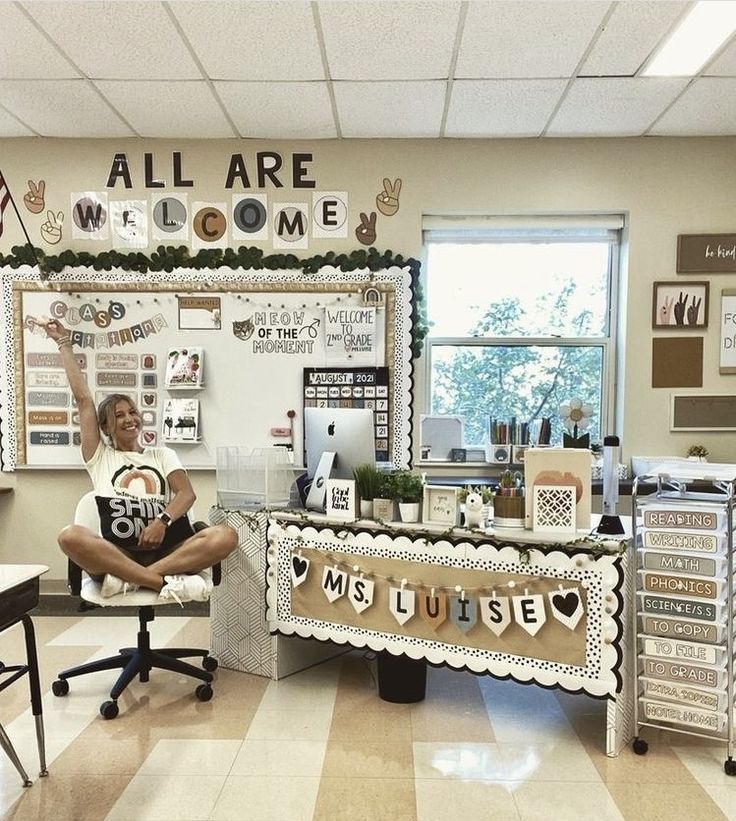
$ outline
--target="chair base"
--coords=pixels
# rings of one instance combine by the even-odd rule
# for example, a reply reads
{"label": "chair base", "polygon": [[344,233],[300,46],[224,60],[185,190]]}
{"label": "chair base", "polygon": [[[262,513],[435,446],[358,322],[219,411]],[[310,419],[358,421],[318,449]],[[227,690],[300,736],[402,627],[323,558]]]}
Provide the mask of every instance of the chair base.
{"label": "chair base", "polygon": [[[122,648],[118,655],[86,663],[61,672],[52,686],[53,694],[59,696],[67,695],[69,688],[68,679],[94,672],[113,669],[123,669],[110,691],[110,701],[105,701],[101,707],[101,714],[106,718],[114,718],[118,713],[117,700],[126,687],[137,677],[142,682],[148,682],[151,669],[163,669],[193,677],[205,683],[196,688],[196,697],[203,701],[209,700],[212,695],[212,689],[209,685],[213,679],[212,671],[217,668],[217,661],[209,655],[209,650],[188,648],[173,648],[151,649],[147,624],[154,620],[153,606],[144,606],[139,608],[139,629],[136,647]],[[204,670],[181,660],[181,658],[202,657]]]}

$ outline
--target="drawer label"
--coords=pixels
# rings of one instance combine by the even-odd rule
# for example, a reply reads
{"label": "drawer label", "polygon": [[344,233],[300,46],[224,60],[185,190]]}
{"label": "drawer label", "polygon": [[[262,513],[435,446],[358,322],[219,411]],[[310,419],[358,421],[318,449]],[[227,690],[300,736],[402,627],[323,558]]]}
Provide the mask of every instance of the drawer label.
{"label": "drawer label", "polygon": [[709,511],[685,510],[677,508],[671,510],[663,509],[644,509],[644,521],[645,527],[656,528],[668,528],[706,530],[716,530],[718,525],[717,513]]}
{"label": "drawer label", "polygon": [[717,710],[719,706],[719,694],[666,681],[650,680],[645,682],[645,694],[654,696],[661,699],[682,702],[708,710]]}
{"label": "drawer label", "polygon": [[645,658],[645,675],[649,677],[687,682],[693,684],[698,684],[709,687],[717,687],[719,683],[719,671],[715,669],[657,659]]}
{"label": "drawer label", "polygon": [[713,643],[717,641],[717,630],[716,625],[702,624],[674,619],[667,619],[650,616],[643,616],[643,632],[664,636],[674,636]]}
{"label": "drawer label", "polygon": [[711,664],[716,664],[718,648],[711,645],[706,645],[663,638],[644,638],[644,652],[648,655],[663,657],[668,657]]}
{"label": "drawer label", "polygon": [[711,599],[716,599],[718,589],[715,582],[702,579],[650,573],[646,573],[644,577],[644,588],[649,591]]}
{"label": "drawer label", "polygon": [[643,534],[643,545],[648,548],[661,548],[713,553],[717,551],[719,541],[717,536],[710,534],[704,534],[681,532],[665,532],[653,530],[645,530]]}
{"label": "drawer label", "polygon": [[717,617],[717,609],[715,604],[688,600],[679,600],[660,596],[644,595],[644,609],[651,613],[665,614],[706,621],[715,621]]}
{"label": "drawer label", "polygon": [[710,558],[654,552],[644,552],[644,568],[655,570],[666,570],[708,576],[716,576],[716,561]]}
{"label": "drawer label", "polygon": [[653,702],[644,703],[645,714],[648,719],[671,722],[707,729],[715,732],[719,732],[722,722],[718,714],[710,713],[678,705]]}

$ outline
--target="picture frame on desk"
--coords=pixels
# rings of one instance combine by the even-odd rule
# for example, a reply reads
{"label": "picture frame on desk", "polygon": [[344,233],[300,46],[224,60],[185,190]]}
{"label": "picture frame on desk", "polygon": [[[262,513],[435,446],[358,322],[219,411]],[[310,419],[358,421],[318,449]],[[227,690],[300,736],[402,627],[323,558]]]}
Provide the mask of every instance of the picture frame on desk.
{"label": "picture frame on desk", "polygon": [[326,483],[326,503],[325,512],[328,517],[353,521],[356,517],[356,484],[354,480],[346,479],[328,479]]}
{"label": "picture frame on desk", "polygon": [[459,496],[460,488],[453,486],[425,485],[423,493],[422,520],[423,524],[437,524],[451,526],[459,525],[460,509]]}
{"label": "picture frame on desk", "polygon": [[489,444],[489,456],[488,461],[493,464],[507,464],[511,462],[512,446],[509,444]]}

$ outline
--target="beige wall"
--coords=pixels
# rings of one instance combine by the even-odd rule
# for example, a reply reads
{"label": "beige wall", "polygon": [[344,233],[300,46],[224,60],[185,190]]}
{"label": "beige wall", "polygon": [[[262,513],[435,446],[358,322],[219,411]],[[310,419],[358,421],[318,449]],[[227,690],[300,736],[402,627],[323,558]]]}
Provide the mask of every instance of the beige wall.
{"label": "beige wall", "polygon": [[[143,152],[152,151],[155,157],[155,176],[167,180],[167,192],[172,190],[171,151],[182,151],[184,176],[195,179],[195,187],[186,190],[191,200],[229,201],[224,182],[231,153],[242,152],[251,172],[256,150],[309,152],[315,156],[310,168],[318,190],[345,190],[349,195],[351,229],[345,241],[312,240],[301,256],[360,247],[353,233],[360,211],[372,211],[384,177],[403,179],[400,210],[394,218],[378,217],[376,248],[421,258],[421,219],[423,214],[494,214],[596,212],[624,212],[629,220],[626,277],[622,290],[623,324],[620,358],[624,365],[623,394],[616,398],[621,411],[618,423],[625,455],[683,455],[687,445],[697,440],[710,448],[712,461],[736,462],[735,434],[671,434],[668,430],[669,389],[651,390],[651,294],[653,281],[674,278],[677,233],[734,232],[734,193],[736,189],[736,138],[678,139],[645,138],[612,140],[422,141],[322,141],[295,143],[256,141],[41,140],[0,140],[0,167],[20,204],[27,179],[46,179],[47,207],[65,211],[69,238],[70,191],[103,190],[114,153],[127,151],[135,187],[126,193],[119,181],[110,198],[145,197],[149,192],[143,186]],[[0,497],[0,561],[42,561],[51,565],[53,577],[63,578],[66,567],[55,551],[55,534],[69,519],[77,498],[88,488],[86,475],[78,471],[19,471],[0,480],[15,487],[14,494]],[[720,289],[736,286],[736,274],[702,277],[711,283],[710,325],[704,336],[704,391],[726,392],[736,384],[736,377],[718,375]],[[310,190],[292,190],[286,172],[282,189],[265,188],[271,201],[311,201]],[[213,474],[194,474],[201,515],[215,498]],[[12,211],[6,211],[0,252],[24,241]],[[40,218],[20,208],[34,243],[40,245]],[[424,398],[423,362],[417,366],[415,413],[422,410]],[[66,241],[62,246],[99,253],[104,244]]]}

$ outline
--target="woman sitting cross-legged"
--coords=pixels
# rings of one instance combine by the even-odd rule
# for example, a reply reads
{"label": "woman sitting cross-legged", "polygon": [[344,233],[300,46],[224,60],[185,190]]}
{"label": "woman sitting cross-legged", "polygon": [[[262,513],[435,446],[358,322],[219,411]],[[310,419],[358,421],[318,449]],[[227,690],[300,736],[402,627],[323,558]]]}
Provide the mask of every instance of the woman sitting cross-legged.
{"label": "woman sitting cross-legged", "polygon": [[194,535],[186,515],[197,497],[175,451],[167,447],[142,447],[139,440],[142,426],[140,414],[133,401],[122,393],[107,396],[96,411],[92,395],[72,349],[70,332],[57,320],[45,317],[36,321],[57,344],[79,415],[82,457],[93,484],[100,517],[102,535],[78,524],[65,527],[57,538],[62,551],[91,576],[102,580],[101,595],[107,597],[144,587],[157,591],[162,598],[179,601],[208,600],[212,585],[209,575],[200,573],[224,558],[237,547],[237,532],[226,525],[211,526]]}

